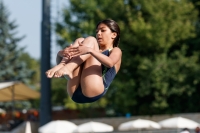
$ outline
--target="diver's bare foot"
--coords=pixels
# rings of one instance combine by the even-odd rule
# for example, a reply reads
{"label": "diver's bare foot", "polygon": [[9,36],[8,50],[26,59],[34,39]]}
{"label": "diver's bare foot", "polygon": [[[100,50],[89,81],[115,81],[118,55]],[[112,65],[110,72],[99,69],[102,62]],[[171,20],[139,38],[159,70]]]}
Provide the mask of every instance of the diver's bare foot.
{"label": "diver's bare foot", "polygon": [[66,67],[68,66],[65,66],[59,69],[59,70],[55,72],[55,77],[62,77],[63,76],[68,79],[72,79],[72,72]]}
{"label": "diver's bare foot", "polygon": [[65,64],[61,63],[57,65],[51,69],[47,71],[46,70],[46,74],[48,78],[52,78],[54,76],[55,72],[62,68],[64,65]]}

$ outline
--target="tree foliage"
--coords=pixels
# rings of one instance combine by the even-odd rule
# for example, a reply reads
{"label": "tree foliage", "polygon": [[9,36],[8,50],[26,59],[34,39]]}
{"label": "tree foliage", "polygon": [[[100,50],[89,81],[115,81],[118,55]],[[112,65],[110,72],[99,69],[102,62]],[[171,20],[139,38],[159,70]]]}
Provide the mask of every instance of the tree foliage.
{"label": "tree foliage", "polygon": [[19,60],[26,63],[26,67],[32,71],[32,75],[31,76],[28,84],[32,86],[32,88],[34,88],[38,90],[39,90],[40,86],[40,61],[36,59],[35,59],[28,54],[29,53],[23,52],[19,58]]}
{"label": "tree foliage", "polygon": [[[59,36],[58,42],[60,46],[64,47],[69,45],[74,40],[79,37],[85,37],[89,35],[95,35],[95,28],[98,21],[109,18],[116,20],[121,28],[121,34],[120,47],[123,53],[122,65],[120,70],[105,97],[106,101],[104,105],[107,109],[113,109],[117,113],[123,114],[129,112],[134,115],[145,114],[173,113],[184,112],[195,112],[200,110],[200,109],[193,105],[199,105],[199,99],[198,99],[200,80],[199,76],[200,72],[199,67],[199,46],[197,42],[199,42],[198,14],[196,1],[182,0],[148,0],[111,0],[107,1],[95,0],[83,0],[79,1],[75,0],[70,0],[70,7],[66,7],[63,12],[63,22],[57,23],[57,32]],[[185,103],[183,107],[180,103]],[[67,106],[70,102],[66,102]]]}
{"label": "tree foliage", "polygon": [[[10,21],[10,17],[9,19],[10,14],[8,10],[2,1],[0,1],[0,65],[0,82],[11,81],[20,81],[24,83],[32,88],[36,90],[39,90],[40,84],[40,65],[39,61],[33,58],[27,53],[24,51],[26,47],[20,47],[18,46],[19,42],[26,36],[18,37],[17,34],[18,34],[17,29],[16,21]],[[38,108],[39,106],[39,99],[35,99],[37,100],[23,101],[15,101],[15,108],[18,109],[25,109],[34,108],[32,107]],[[4,103],[0,103],[1,106],[8,109],[12,104],[12,102],[8,102]]]}
{"label": "tree foliage", "polygon": [[15,23],[15,21],[10,21],[9,18],[9,13],[1,0],[0,2],[0,24],[1,22],[0,29],[0,74],[0,80],[1,82],[6,81],[16,80],[26,82],[26,83],[29,82],[29,78],[32,76],[33,72],[33,71],[27,68],[27,64],[23,61],[19,59],[24,50],[24,48],[20,48],[18,45],[18,43],[25,37],[17,37],[17,32],[16,30],[17,26]]}

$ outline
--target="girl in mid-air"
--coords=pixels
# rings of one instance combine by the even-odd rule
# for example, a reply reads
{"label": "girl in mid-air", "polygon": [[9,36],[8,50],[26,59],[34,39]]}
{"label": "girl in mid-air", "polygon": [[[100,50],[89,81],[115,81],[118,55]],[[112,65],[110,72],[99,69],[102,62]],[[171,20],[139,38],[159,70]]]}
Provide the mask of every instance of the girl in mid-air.
{"label": "girl in mid-air", "polygon": [[110,19],[106,19],[98,23],[96,27],[96,38],[91,36],[84,38],[77,38],[74,44],[58,52],[57,57],[57,63],[59,64],[46,72],[48,78],[56,77],[54,78],[64,77],[68,79],[67,88],[67,92],[74,102],[81,103],[88,103],[93,102],[99,99],[107,92],[108,88],[119,70],[121,65],[122,52],[118,46],[120,38],[120,29],[118,25],[115,21]]}

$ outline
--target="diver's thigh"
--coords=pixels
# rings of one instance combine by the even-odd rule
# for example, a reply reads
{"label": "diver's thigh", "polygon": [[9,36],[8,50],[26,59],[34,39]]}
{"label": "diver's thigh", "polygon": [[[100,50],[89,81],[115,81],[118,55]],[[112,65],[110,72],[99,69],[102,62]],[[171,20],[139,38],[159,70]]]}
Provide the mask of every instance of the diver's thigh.
{"label": "diver's thigh", "polygon": [[[104,89],[103,81],[102,77],[102,73],[101,64],[97,59],[92,56],[90,56],[84,63],[81,75],[81,84],[82,92],[85,96],[90,97],[96,96],[103,93]],[[88,45],[95,50],[99,52],[99,47],[97,42],[95,38],[93,37],[88,37],[84,39],[83,44]]]}
{"label": "diver's thigh", "polygon": [[96,96],[100,94],[104,91],[104,88],[102,76],[102,71],[101,64],[97,59],[92,56],[86,60],[84,64],[81,76],[81,85],[82,91],[85,96],[91,97]]}

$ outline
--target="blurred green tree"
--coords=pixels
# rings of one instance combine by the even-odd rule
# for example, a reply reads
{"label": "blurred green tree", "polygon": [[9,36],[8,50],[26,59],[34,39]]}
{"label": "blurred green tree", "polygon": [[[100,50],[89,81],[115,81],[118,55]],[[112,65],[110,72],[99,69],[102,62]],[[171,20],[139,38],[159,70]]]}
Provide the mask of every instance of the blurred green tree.
{"label": "blurred green tree", "polygon": [[198,0],[190,0],[192,3],[193,1],[193,3],[195,7],[198,12],[198,20],[194,23],[195,25],[196,37],[191,39],[188,39],[188,44],[189,42],[190,46],[191,51],[196,50],[194,51],[199,50],[200,50],[200,44],[199,46],[200,42],[200,1]]}
{"label": "blurred green tree", "polygon": [[[18,44],[25,36],[19,37],[17,37],[17,28],[16,21],[10,21],[9,17],[10,15],[9,11],[8,10],[5,6],[3,2],[4,1],[0,1],[0,65],[0,82],[11,81],[20,81],[24,83],[34,89],[38,90],[40,86],[40,68],[39,61],[36,60],[31,57],[28,53],[24,52],[25,47],[19,47]],[[15,106],[20,109],[25,108],[39,107],[39,104],[37,100],[31,100],[31,102],[27,101],[20,102],[16,102]],[[9,102],[5,103],[0,103],[4,105],[5,107],[10,106]]]}
{"label": "blurred green tree", "polygon": [[52,81],[52,99],[51,97],[52,101],[52,105],[55,106],[62,106],[66,103],[64,101],[67,96],[66,85],[66,81],[63,77],[63,79],[54,78],[50,81]]}
{"label": "blurred green tree", "polygon": [[[114,110],[116,114],[114,115],[124,114],[128,112],[134,115],[147,114],[171,113],[200,111],[199,109],[192,105],[198,105],[199,101],[195,94],[198,92],[198,87],[200,82],[199,73],[200,75],[199,64],[199,49],[192,48],[191,42],[195,40],[197,36],[196,28],[198,20],[198,12],[192,2],[187,0],[153,0],[149,1],[143,0],[111,0],[107,1],[95,0],[97,1],[90,0],[84,1],[70,0],[70,6],[65,8],[63,12],[63,22],[58,23],[56,31],[59,36],[58,43],[62,48],[70,45],[77,37],[85,37],[89,35],[95,35],[95,26],[100,20],[110,18],[118,22],[121,29],[121,38],[120,47],[123,52],[123,57],[121,69],[114,81],[105,97],[106,98],[103,106]],[[66,104],[77,107],[74,103],[67,101]],[[183,107],[180,103],[185,103]]]}
{"label": "blurred green tree", "polygon": [[15,23],[15,21],[9,21],[9,13],[1,0],[0,3],[0,24],[1,22],[0,29],[0,74],[0,81],[11,81],[16,80],[28,83],[30,78],[33,74],[33,70],[27,68],[27,63],[19,59],[24,50],[24,48],[20,48],[18,45],[18,41],[19,42],[25,37],[18,37],[16,36],[17,32],[16,30],[17,26]]}
{"label": "blurred green tree", "polygon": [[26,52],[22,52],[22,53],[19,58],[19,60],[26,63],[26,67],[34,72],[32,74],[31,76],[28,84],[33,88],[37,90],[41,89],[40,88],[40,61],[32,57],[27,53]]}
{"label": "blurred green tree", "polygon": [[[19,60],[26,63],[27,68],[33,71],[33,72],[27,84],[31,88],[35,90],[40,91],[40,86],[41,88],[40,83],[40,61],[36,59],[35,59],[28,54],[29,53],[24,52],[20,55]],[[39,103],[40,99],[32,99],[34,100],[24,101],[30,105],[28,106],[26,106],[27,104],[24,104],[25,103],[24,102],[20,102],[19,103],[20,107],[21,106],[24,108],[34,108],[38,109],[39,107]],[[23,103],[21,104],[23,105],[20,105],[21,103]],[[25,105],[24,107],[23,104],[24,105]]]}

